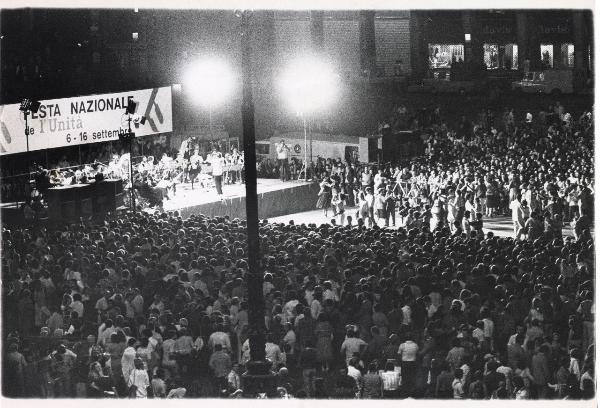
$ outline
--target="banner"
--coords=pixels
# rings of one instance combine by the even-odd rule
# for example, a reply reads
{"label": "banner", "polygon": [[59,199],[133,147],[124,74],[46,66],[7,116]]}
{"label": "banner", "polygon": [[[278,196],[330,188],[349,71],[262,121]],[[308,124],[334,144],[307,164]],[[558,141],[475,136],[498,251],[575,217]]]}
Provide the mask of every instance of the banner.
{"label": "banner", "polygon": [[[172,132],[172,101],[171,86],[120,93],[85,96],[70,98],[40,101],[41,105],[38,113],[27,113],[27,125],[29,129],[29,151],[48,149],[74,145],[102,142],[118,139],[119,133],[128,131],[128,116],[124,113],[130,99],[137,103],[137,109],[134,116],[146,118],[145,124],[131,122],[131,129],[137,137],[163,133]],[[8,155],[27,151],[27,139],[25,135],[25,114],[19,110],[20,104],[0,105],[0,155]]]}

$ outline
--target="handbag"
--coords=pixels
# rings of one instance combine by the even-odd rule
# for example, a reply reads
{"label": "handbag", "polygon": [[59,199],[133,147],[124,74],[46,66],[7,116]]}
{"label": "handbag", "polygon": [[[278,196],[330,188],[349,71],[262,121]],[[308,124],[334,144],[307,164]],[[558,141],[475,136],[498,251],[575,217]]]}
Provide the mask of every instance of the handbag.
{"label": "handbag", "polygon": [[135,385],[135,370],[134,372],[134,379],[131,386],[129,387],[128,392],[128,398],[133,399],[135,399],[137,396],[137,385]]}

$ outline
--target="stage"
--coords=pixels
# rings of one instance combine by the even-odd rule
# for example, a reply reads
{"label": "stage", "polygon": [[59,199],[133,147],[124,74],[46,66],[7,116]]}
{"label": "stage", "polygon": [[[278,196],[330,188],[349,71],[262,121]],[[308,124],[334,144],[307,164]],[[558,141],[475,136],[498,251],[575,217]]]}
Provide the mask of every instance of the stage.
{"label": "stage", "polygon": [[[177,211],[185,218],[193,214],[203,214],[207,216],[228,216],[232,218],[246,218],[245,207],[245,184],[223,184],[223,201],[220,200],[214,187],[208,189],[202,188],[199,183],[194,183],[194,190],[190,183],[177,184],[176,193],[163,202],[163,210],[168,211]],[[278,179],[257,179],[258,210],[259,218],[263,219],[302,212],[313,209],[317,200],[319,188],[318,184],[313,182],[291,181],[283,182]]]}

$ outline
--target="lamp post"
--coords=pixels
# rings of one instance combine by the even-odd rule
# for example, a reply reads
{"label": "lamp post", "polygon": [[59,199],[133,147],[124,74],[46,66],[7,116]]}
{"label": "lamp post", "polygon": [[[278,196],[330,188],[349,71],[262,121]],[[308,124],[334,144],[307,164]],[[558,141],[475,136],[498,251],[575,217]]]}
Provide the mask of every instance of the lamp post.
{"label": "lamp post", "polygon": [[229,97],[232,92],[235,81],[234,76],[225,60],[218,57],[204,56],[186,68],[187,72],[184,75],[183,82],[193,101],[201,105],[208,110],[209,126],[209,137],[212,143],[214,138],[213,131],[213,110],[225,101]]}
{"label": "lamp post", "polygon": [[25,122],[25,129],[27,156],[27,163],[28,167],[27,170],[28,176],[27,185],[30,186],[31,178],[31,156],[29,144],[29,137],[32,132],[30,127],[28,125],[28,115],[31,113],[37,113],[41,105],[39,101],[26,98],[22,100],[19,109],[23,113]]}
{"label": "lamp post", "polygon": [[251,11],[245,10],[236,13],[241,19],[242,77],[242,113],[243,143],[245,167],[245,177],[248,254],[248,271],[246,278],[248,289],[248,320],[250,351],[250,360],[246,366],[247,371],[243,375],[243,389],[245,397],[268,396],[276,396],[276,384],[275,377],[270,371],[271,363],[266,360],[265,345],[265,325],[264,320],[265,306],[262,288],[263,278],[259,268],[260,254],[257,185],[255,139],[254,108],[252,90],[251,42],[249,22],[251,15]]}
{"label": "lamp post", "polygon": [[130,100],[127,108],[125,114],[129,115],[126,120],[127,122],[127,132],[119,131],[119,139],[123,142],[127,144],[129,151],[129,169],[130,191],[130,197],[131,207],[134,214],[136,213],[136,208],[134,186],[134,182],[133,175],[134,177],[133,164],[133,151],[132,144],[136,134],[132,131],[131,124],[133,120],[131,116],[135,110],[136,104],[131,100]]}
{"label": "lamp post", "polygon": [[[299,173],[298,180],[304,181],[308,180],[308,153],[307,130],[307,126],[306,119],[303,113],[299,113],[302,120],[303,125],[304,147],[304,155],[303,166]],[[301,178],[302,174],[305,177]],[[312,145],[311,148],[312,151]]]}
{"label": "lamp post", "polygon": [[209,118],[209,133],[211,141],[213,140],[213,136],[212,119],[212,105],[210,105],[208,106]]}
{"label": "lamp post", "polygon": [[312,56],[304,56],[291,62],[280,78],[280,84],[283,96],[294,110],[302,119],[305,144],[304,165],[300,173],[304,173],[304,180],[308,179],[309,167],[312,167],[312,134],[310,130],[310,123],[307,124],[307,115],[330,105],[336,98],[338,91],[338,76],[330,65],[326,63],[322,57]]}

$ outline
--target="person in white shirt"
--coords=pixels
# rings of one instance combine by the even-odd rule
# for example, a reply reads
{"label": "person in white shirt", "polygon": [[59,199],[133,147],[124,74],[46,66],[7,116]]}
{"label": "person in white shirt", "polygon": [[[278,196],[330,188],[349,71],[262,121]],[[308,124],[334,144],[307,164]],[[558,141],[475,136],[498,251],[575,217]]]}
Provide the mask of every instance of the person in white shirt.
{"label": "person in white shirt", "polygon": [[240,368],[239,364],[237,363],[233,363],[231,372],[229,373],[227,377],[228,387],[229,390],[233,390],[235,391],[241,389],[241,378],[239,374]]}
{"label": "person in white shirt", "polygon": [[278,370],[279,363],[285,363],[285,354],[281,352],[280,348],[277,344],[273,343],[272,335],[269,335],[267,341],[265,345],[265,358],[270,361],[271,361],[273,370]]}
{"label": "person in white shirt", "polygon": [[352,377],[355,381],[357,385],[358,392],[357,395],[361,395],[362,385],[362,374],[360,370],[358,369],[359,363],[358,359],[356,358],[352,358],[348,363],[348,376]]}
{"label": "person in white shirt", "polygon": [[509,204],[512,214],[512,218],[514,227],[515,239],[519,240],[521,235],[524,224],[524,213],[522,205],[518,194],[513,201]]}
{"label": "person in white shirt", "polygon": [[290,148],[285,144],[285,140],[282,139],[276,146],[277,154],[277,159],[279,164],[280,174],[280,180],[285,181],[289,180],[289,174],[288,155]]}
{"label": "person in white shirt", "polygon": [[463,370],[461,369],[456,369],[454,375],[455,377],[452,384],[453,394],[454,399],[464,399],[465,397],[463,377]]}
{"label": "person in white shirt", "polygon": [[379,169],[379,170],[375,176],[374,177],[374,191],[378,191],[381,184],[385,182],[385,178],[383,175],[383,169]]}
{"label": "person in white shirt", "polygon": [[134,362],[135,368],[129,376],[127,381],[127,385],[129,389],[134,385],[136,386],[136,393],[135,398],[147,398],[147,387],[149,387],[150,383],[147,371],[144,368],[142,360],[137,357]]}
{"label": "person in white shirt", "polygon": [[368,210],[368,226],[371,227],[375,225],[376,223],[374,217],[374,204],[375,198],[373,194],[373,191],[369,186],[366,190],[366,195],[365,193],[364,199],[366,202],[366,206]]}
{"label": "person in white shirt", "polygon": [[144,311],[143,310],[144,300],[140,292],[139,288],[133,288],[133,292],[134,296],[131,302],[131,306],[132,306],[134,312],[134,316],[143,316]]}
{"label": "person in white shirt", "polygon": [[367,343],[361,339],[356,337],[356,332],[350,329],[347,332],[347,337],[344,341],[341,346],[341,353],[345,355],[346,359],[346,364],[349,364],[355,353],[360,353],[362,347],[366,347]]}
{"label": "person in white shirt", "polygon": [[282,340],[284,344],[286,344],[290,346],[290,351],[287,353],[293,356],[296,345],[296,335],[293,329],[293,325],[289,322],[285,324],[286,331],[287,331],[285,335]]}
{"label": "person in white shirt", "polygon": [[315,291],[314,294],[313,299],[310,305],[312,318],[316,320],[321,313],[323,309],[322,304],[322,292],[320,291]]}
{"label": "person in white shirt", "polygon": [[380,221],[386,219],[385,208],[386,195],[384,188],[375,191],[377,191],[374,197],[373,206],[373,212],[376,217],[376,225],[379,225]]}
{"label": "person in white shirt", "polygon": [[299,301],[297,300],[295,292],[290,292],[288,295],[290,300],[287,301],[283,307],[283,311],[285,320],[286,322],[290,322],[293,317],[295,317],[295,311],[296,307],[299,303]]}
{"label": "person in white shirt", "polygon": [[323,285],[325,289],[323,293],[323,301],[330,299],[334,301],[339,301],[339,297],[336,290],[333,287],[333,285],[331,281],[325,281]]}
{"label": "person in white shirt", "polygon": [[506,346],[508,346],[516,344],[516,339],[519,334],[523,334],[524,338],[523,344],[527,344],[528,340],[529,342],[529,338],[530,337],[526,336],[526,331],[524,326],[522,325],[517,325],[516,329],[516,333],[510,336]]}
{"label": "person in white shirt", "polygon": [[385,366],[385,371],[381,373],[381,376],[383,384],[383,394],[384,398],[396,398],[400,384],[401,379],[400,374],[395,368],[393,361],[388,361]]}
{"label": "person in white shirt", "polygon": [[69,306],[73,311],[77,312],[78,316],[82,318],[84,314],[84,305],[82,302],[82,295],[77,293],[73,295],[73,301]]}
{"label": "person in white shirt", "polygon": [[134,347],[135,343],[136,343],[136,339],[132,338],[127,341],[127,347],[124,351],[121,360],[121,367],[123,375],[123,378],[127,379],[130,375],[133,370],[135,370],[135,366],[134,362],[136,358],[136,351]]}
{"label": "person in white shirt", "polygon": [[398,353],[401,363],[402,383],[402,387],[410,392],[414,389],[417,365],[417,355],[420,347],[415,343],[410,335],[407,334],[406,341],[399,346]]}
{"label": "person in white shirt", "polygon": [[223,201],[222,183],[223,173],[225,161],[221,153],[219,152],[213,147],[213,151],[209,157],[209,161],[211,165],[212,169],[212,173],[213,179],[218,196]]}
{"label": "person in white shirt", "polygon": [[211,350],[214,350],[214,346],[217,344],[221,344],[224,351],[229,352],[231,349],[231,344],[230,339],[228,334],[223,331],[222,325],[219,325],[216,331],[210,335],[208,341],[208,345]]}
{"label": "person in white shirt", "polygon": [[170,390],[166,398],[169,399],[180,399],[184,398],[187,391],[184,387],[179,386],[176,388],[174,388]]}

